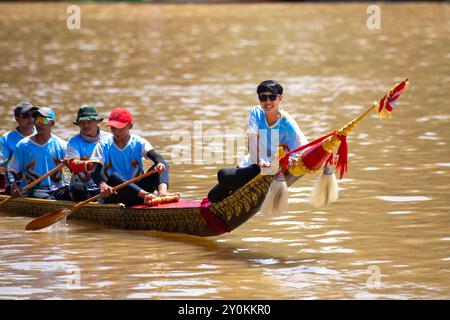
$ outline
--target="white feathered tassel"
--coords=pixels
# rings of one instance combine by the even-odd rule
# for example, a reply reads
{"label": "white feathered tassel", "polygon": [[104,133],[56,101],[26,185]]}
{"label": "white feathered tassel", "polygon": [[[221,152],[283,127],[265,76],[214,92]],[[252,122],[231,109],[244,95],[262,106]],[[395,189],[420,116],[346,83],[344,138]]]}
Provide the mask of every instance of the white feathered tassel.
{"label": "white feathered tassel", "polygon": [[288,205],[288,199],[289,195],[288,188],[284,174],[280,174],[279,176],[275,176],[274,180],[271,184],[267,194],[263,203],[259,211],[261,214],[272,216],[281,214],[287,211]]}
{"label": "white feathered tassel", "polygon": [[311,194],[310,198],[310,202],[314,207],[321,208],[326,206],[329,204],[338,200],[339,192],[339,186],[336,177],[332,168],[329,164],[327,164],[321,176],[318,180]]}

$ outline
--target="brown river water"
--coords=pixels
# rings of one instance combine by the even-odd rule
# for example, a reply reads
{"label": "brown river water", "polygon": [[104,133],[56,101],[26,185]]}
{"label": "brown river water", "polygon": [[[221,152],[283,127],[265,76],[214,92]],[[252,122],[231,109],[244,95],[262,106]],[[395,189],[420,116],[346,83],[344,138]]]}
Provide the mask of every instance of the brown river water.
{"label": "brown river water", "polygon": [[[0,108],[3,119],[0,129],[3,133],[14,127],[12,108],[18,101],[30,100],[37,105],[54,105],[58,120],[54,132],[66,140],[78,132],[73,122],[77,108],[84,103],[94,103],[105,118],[113,107],[128,106],[135,116],[134,132],[147,138],[171,163],[171,190],[180,192],[184,199],[201,199],[214,184],[216,171],[221,167],[236,165],[243,153],[242,144],[235,152],[230,147],[211,162],[202,151],[207,152],[245,134],[249,110],[256,102],[255,88],[260,81],[273,78],[285,85],[283,106],[297,121],[310,140],[340,127],[384,95],[393,84],[407,77],[412,83],[400,100],[391,120],[379,121],[374,116],[367,118],[349,138],[349,171],[341,182],[340,201],[320,211],[306,202],[317,176],[303,177],[290,190],[289,211],[275,218],[257,215],[229,234],[208,238],[162,233],[117,230],[69,220],[68,226],[37,233],[27,233],[23,230],[29,218],[4,213],[0,214],[0,299],[419,299],[450,298],[450,173],[449,130],[450,120],[448,4],[381,4],[381,29],[367,29],[367,4],[131,5],[124,4],[81,5],[81,29],[66,28],[67,4],[0,4]],[[175,152],[182,138],[193,146],[183,159]]]}

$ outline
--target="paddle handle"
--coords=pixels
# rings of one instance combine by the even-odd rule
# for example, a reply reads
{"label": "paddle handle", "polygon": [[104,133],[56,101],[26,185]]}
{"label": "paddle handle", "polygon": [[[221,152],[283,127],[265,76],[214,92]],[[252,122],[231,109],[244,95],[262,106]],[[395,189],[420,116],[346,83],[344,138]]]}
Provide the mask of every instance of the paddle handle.
{"label": "paddle handle", "polygon": [[[61,170],[65,165],[65,163],[63,162],[56,167],[42,176],[28,184],[22,189],[22,193],[23,192],[35,186],[41,182],[49,176]],[[12,196],[10,196],[1,202],[0,203],[0,207],[14,199]]]}
{"label": "paddle handle", "polygon": [[[138,181],[157,172],[158,171],[157,169],[153,169],[153,170],[146,172],[146,173],[139,176],[133,178],[118,185],[114,187],[113,188],[114,192],[130,184]],[[96,200],[101,197],[101,193],[99,194],[94,196],[88,199],[78,203],[71,208],[71,211],[73,211],[84,205],[88,203]]]}

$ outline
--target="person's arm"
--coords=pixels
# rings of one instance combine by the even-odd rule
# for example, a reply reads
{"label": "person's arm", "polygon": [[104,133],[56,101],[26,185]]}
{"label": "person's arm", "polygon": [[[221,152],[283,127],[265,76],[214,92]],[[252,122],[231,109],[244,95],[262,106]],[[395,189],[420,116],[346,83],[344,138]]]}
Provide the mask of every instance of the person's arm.
{"label": "person's arm", "polygon": [[155,168],[158,172],[158,173],[162,174],[166,169],[167,164],[164,160],[161,155],[159,155],[154,149],[149,151],[148,151],[146,156],[150,159],[155,163]]}
{"label": "person's arm", "polygon": [[7,171],[6,170],[5,175],[9,184],[12,185],[16,183],[16,177],[14,172],[12,171]]}
{"label": "person's arm", "polygon": [[93,162],[89,160],[83,160],[71,158],[66,161],[67,166],[73,174],[77,173],[82,172],[86,173],[92,171],[94,167],[94,162]]}
{"label": "person's arm", "polygon": [[92,166],[91,172],[91,176],[93,180],[100,189],[102,197],[107,197],[113,194],[117,194],[117,191],[114,191],[112,187],[107,184],[107,182],[102,174],[103,166],[105,162],[105,156],[103,147],[101,143],[99,143],[95,147],[89,160],[93,167]]}
{"label": "person's arm", "polygon": [[91,176],[93,180],[97,185],[98,186],[102,183],[106,183],[106,182],[102,176],[101,173],[103,166],[101,163],[97,162],[95,163],[91,162],[91,163],[93,166],[91,173]]}
{"label": "person's arm", "polygon": [[66,165],[73,174],[80,173],[80,172],[87,173],[93,169],[93,164],[88,160],[80,160],[81,156],[79,150],[80,147],[73,138],[68,141],[67,148],[66,159],[65,161]]}
{"label": "person's arm", "polygon": [[146,155],[148,159],[152,160],[155,164],[162,163],[164,163],[165,162],[163,157],[158,153],[157,153],[155,149],[152,149],[148,151]]}
{"label": "person's arm", "polygon": [[16,181],[19,179],[21,171],[22,165],[21,166],[23,154],[22,152],[22,148],[16,148],[16,149],[12,156],[10,162],[9,160],[7,170],[5,173],[6,179],[7,179],[11,189],[11,196],[15,198],[20,196],[21,194]]}
{"label": "person's arm", "polygon": [[73,138],[68,141],[67,148],[67,152],[65,162],[66,166],[68,167],[72,174],[75,174],[79,172],[84,172],[80,162],[78,162],[80,159],[80,154],[76,145],[76,143]]}
{"label": "person's arm", "polygon": [[111,195],[112,194],[117,194],[117,191],[114,191],[112,187],[108,185],[101,174],[103,167],[102,163],[96,162],[90,162],[93,166],[91,174],[91,176],[93,180],[99,188],[102,195],[102,197],[107,197]]}
{"label": "person's arm", "polygon": [[149,141],[141,137],[140,136],[140,140],[142,145],[142,156],[153,161],[155,164],[155,169],[158,170],[158,173],[161,174],[165,171],[168,166],[166,161],[164,161],[163,157],[159,154],[156,151]]}
{"label": "person's arm", "polygon": [[21,196],[21,192],[17,185],[16,180],[16,176],[14,172],[9,170],[5,172],[5,174],[6,178],[10,187],[11,196],[14,198]]}
{"label": "person's arm", "polygon": [[158,187],[157,186],[158,195],[162,196],[167,195],[167,192],[169,184],[169,165],[160,154],[157,153],[155,149],[152,149],[147,152],[146,156],[156,164],[154,169],[158,170],[158,172],[160,175],[159,180],[160,178],[160,183]]}

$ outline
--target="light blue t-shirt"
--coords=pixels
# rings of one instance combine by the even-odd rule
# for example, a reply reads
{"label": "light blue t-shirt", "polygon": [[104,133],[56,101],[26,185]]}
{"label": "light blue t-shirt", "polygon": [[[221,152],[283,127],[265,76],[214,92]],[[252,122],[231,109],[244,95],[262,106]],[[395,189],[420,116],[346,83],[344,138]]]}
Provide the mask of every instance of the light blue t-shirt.
{"label": "light blue t-shirt", "polygon": [[[0,139],[0,165],[6,167],[8,162],[11,158],[13,154],[16,147],[17,143],[25,137],[22,133],[20,133],[18,126],[16,129],[8,132],[2,135]],[[33,127],[33,134],[35,133],[35,129]]]}
{"label": "light blue t-shirt", "polygon": [[[251,109],[249,119],[248,134],[258,134],[258,149],[259,159],[272,163],[275,159],[276,154],[279,146],[283,146],[285,150],[293,150],[308,143],[308,141],[296,122],[286,111],[280,109],[281,116],[276,123],[271,126],[268,125],[265,112],[262,107],[258,105]],[[255,163],[255,162],[248,153],[238,166],[241,167],[247,167]]]}
{"label": "light blue t-shirt", "polygon": [[[10,160],[11,159],[16,148],[17,143],[25,137],[19,130],[19,126],[16,129],[8,132],[3,135],[0,139],[0,166],[7,167]],[[19,176],[16,182],[19,188],[23,188],[26,184],[25,180],[24,180]],[[33,135],[36,131],[33,127]],[[8,182],[7,178],[5,182],[8,186]]]}
{"label": "light blue t-shirt", "polygon": [[[90,159],[94,149],[97,144],[105,142],[112,137],[112,134],[104,131],[100,130],[99,134],[99,138],[98,142],[91,142],[87,141],[79,134],[69,140],[67,146],[67,159],[73,159],[88,160]],[[91,187],[96,188],[95,182],[91,179],[90,173],[83,172],[79,172],[72,175],[70,182],[70,186],[75,182],[80,181],[88,185],[88,189]]]}
{"label": "light blue t-shirt", "polygon": [[[17,173],[22,173],[27,183],[28,184],[50,171],[60,164],[60,160],[65,158],[67,150],[67,142],[56,136],[52,135],[50,139],[45,144],[41,145],[33,141],[30,136],[19,141],[16,146],[16,149],[8,165],[8,169]],[[39,185],[38,189],[49,190],[54,190],[64,186],[65,182],[65,178],[62,170],[61,170],[43,180]]]}
{"label": "light blue t-shirt", "polygon": [[119,173],[125,180],[129,180],[144,173],[143,157],[147,159],[147,152],[155,148],[145,139],[136,135],[130,135],[130,139],[124,148],[120,149],[115,143],[113,137],[108,138],[105,142],[98,143],[95,148],[91,157],[91,161],[100,162],[103,166],[102,175],[105,180],[113,173]]}

